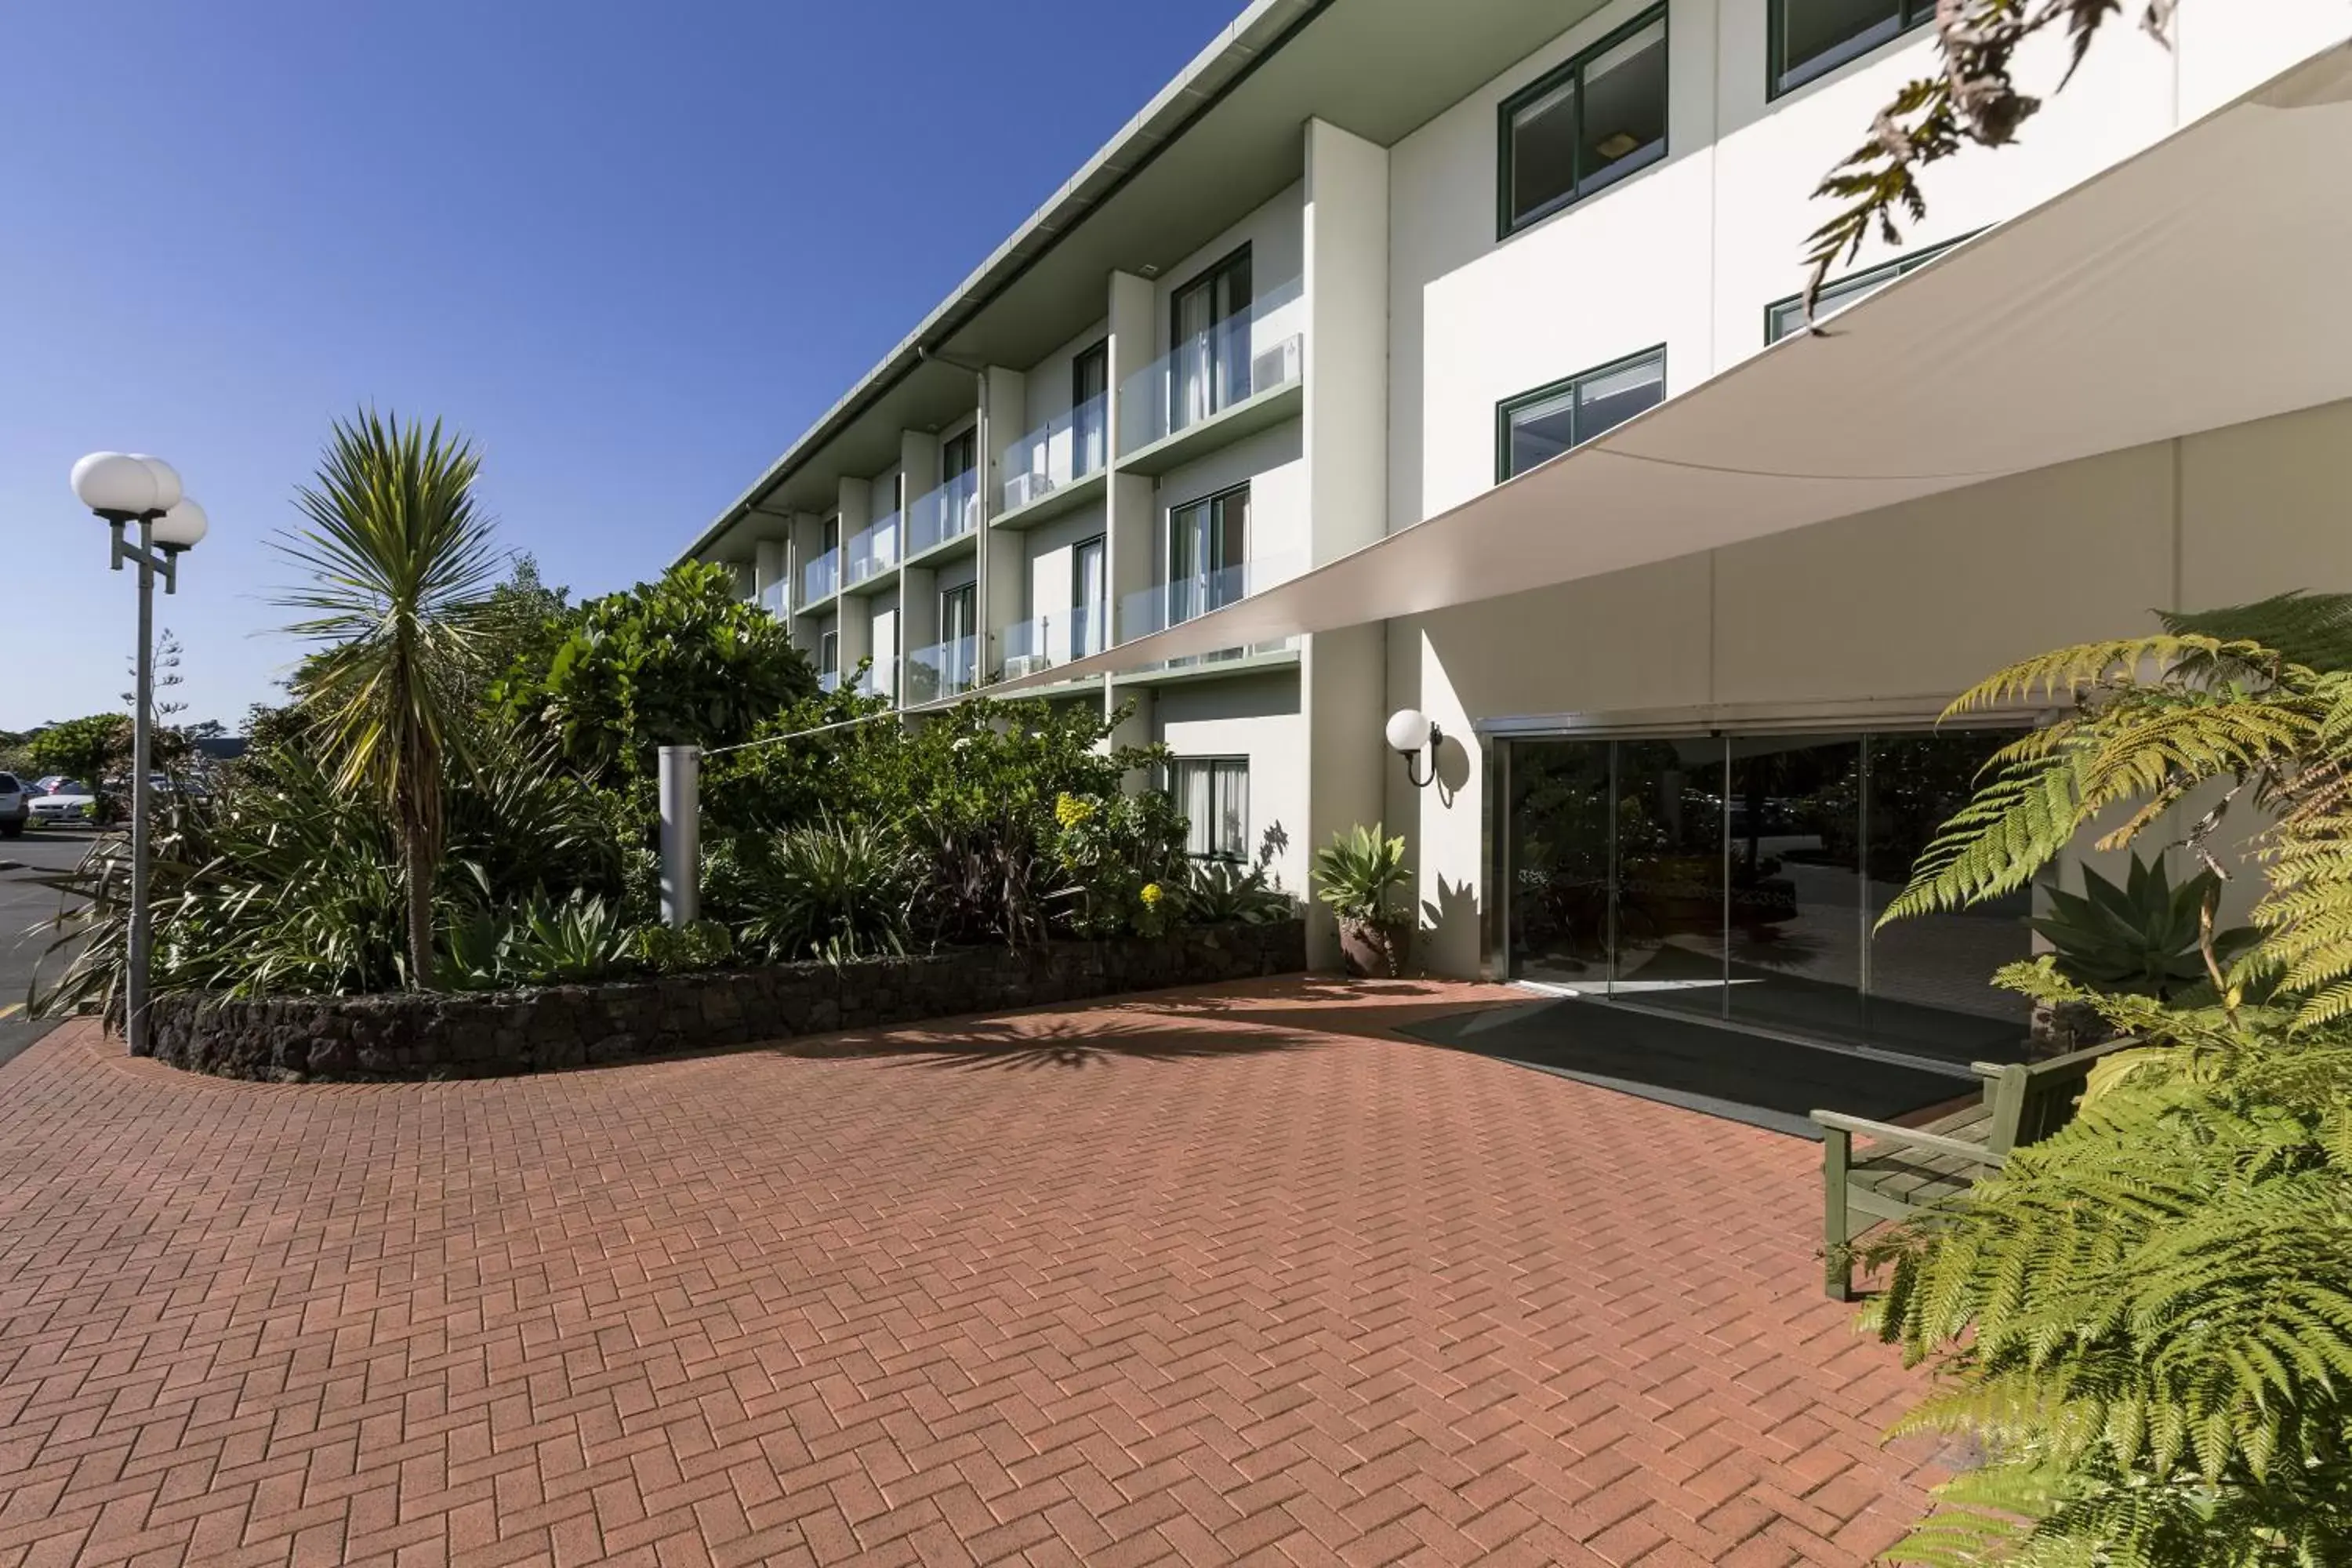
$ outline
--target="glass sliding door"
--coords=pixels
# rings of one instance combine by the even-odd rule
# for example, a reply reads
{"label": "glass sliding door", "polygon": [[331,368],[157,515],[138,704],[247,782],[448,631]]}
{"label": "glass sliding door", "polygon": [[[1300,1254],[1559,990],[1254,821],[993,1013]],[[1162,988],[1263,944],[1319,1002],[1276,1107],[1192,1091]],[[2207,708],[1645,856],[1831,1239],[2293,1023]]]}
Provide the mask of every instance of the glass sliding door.
{"label": "glass sliding door", "polygon": [[1244,595],[1250,497],[1246,486],[1207,500],[1171,510],[1165,625],[1173,626],[1234,602]]}
{"label": "glass sliding door", "polygon": [[2015,1055],[2026,1031],[2027,1005],[1989,984],[1998,967],[2030,953],[2029,892],[1973,910],[1872,929],[1942,823],[1969,799],[1979,768],[2015,731],[1950,731],[1932,733],[1819,734],[1763,732],[1634,739],[1540,739],[1509,742],[1498,830],[1507,891],[1507,959],[1511,975],[1769,1031],[1966,1061]]}
{"label": "glass sliding door", "polygon": [[1612,745],[1607,741],[1522,742],[1510,746],[1505,830],[1507,859],[1509,965],[1514,977],[1594,989],[1606,989],[1612,952]]}
{"label": "glass sliding door", "polygon": [[1097,536],[1075,545],[1072,555],[1072,586],[1071,657],[1083,657],[1102,651],[1108,628],[1106,542],[1104,537]]}
{"label": "glass sliding door", "polygon": [[1072,447],[1071,476],[1075,480],[1102,468],[1108,460],[1108,343],[1100,343],[1077,354],[1073,361]]}
{"label": "glass sliding door", "polygon": [[1726,984],[1724,941],[1724,742],[1707,735],[1685,739],[1626,741],[1615,744],[1614,857],[1616,942],[1612,994],[1720,1015]]}
{"label": "glass sliding door", "polygon": [[1248,395],[1249,314],[1252,294],[1250,253],[1246,247],[1175,293],[1171,301],[1171,380],[1169,428],[1172,432],[1202,420]]}
{"label": "glass sliding door", "polygon": [[1728,1017],[1766,1027],[1843,1036],[1860,1029],[1865,913],[1861,840],[1862,736],[1737,736],[1730,741],[1732,788],[1728,806]]}
{"label": "glass sliding door", "polygon": [[[2030,957],[2031,889],[1969,909],[1909,918],[1874,932],[1865,952],[1864,1027],[1871,1034],[1909,1039],[1956,1060],[1969,1060],[2017,1037],[2030,1023],[2031,1005],[2024,998],[1985,983],[2000,965]],[[1935,733],[1878,734],[1867,737],[1865,805],[1868,918],[1874,924],[1907,880],[1910,868],[1948,819],[1972,797],[1980,768],[1997,749],[2021,737],[2021,730],[1948,730]]]}

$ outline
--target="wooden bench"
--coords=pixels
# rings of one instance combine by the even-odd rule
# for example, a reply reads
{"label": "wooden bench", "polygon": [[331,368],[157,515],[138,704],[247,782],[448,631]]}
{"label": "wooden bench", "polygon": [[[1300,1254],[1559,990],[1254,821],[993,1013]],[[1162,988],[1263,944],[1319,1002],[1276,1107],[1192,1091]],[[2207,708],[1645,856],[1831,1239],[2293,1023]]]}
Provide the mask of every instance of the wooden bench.
{"label": "wooden bench", "polygon": [[[1984,1082],[1980,1101],[1964,1110],[1913,1129],[1816,1110],[1810,1115],[1824,1132],[1824,1232],[1827,1244],[1826,1289],[1832,1300],[1853,1299],[1852,1242],[1864,1232],[1883,1222],[1901,1220],[1967,1189],[1984,1171],[1999,1168],[2012,1149],[2031,1145],[2070,1121],[2092,1068],[2102,1058],[2138,1043],[2122,1038],[2037,1063],[1972,1065]],[[1873,1140],[1866,1149],[1856,1151],[1856,1136]]]}

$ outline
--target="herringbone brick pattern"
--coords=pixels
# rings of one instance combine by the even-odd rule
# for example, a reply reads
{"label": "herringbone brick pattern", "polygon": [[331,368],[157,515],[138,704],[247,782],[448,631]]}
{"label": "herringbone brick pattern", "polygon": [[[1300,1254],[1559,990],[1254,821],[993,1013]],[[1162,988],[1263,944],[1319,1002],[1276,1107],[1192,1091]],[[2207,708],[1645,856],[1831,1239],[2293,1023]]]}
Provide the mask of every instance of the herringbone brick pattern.
{"label": "herringbone brick pattern", "polygon": [[[1817,1293],[1811,1146],[1392,1037],[1339,988],[1294,983],[839,1042],[838,1056],[748,1052],[527,1079],[402,1087],[248,1087],[177,1075],[68,1026],[0,1073],[0,1564],[107,1563],[1862,1563],[1921,1508],[1924,1465],[1875,1441],[1912,1384]],[[1401,998],[1460,1005],[1489,995],[1464,986]]]}

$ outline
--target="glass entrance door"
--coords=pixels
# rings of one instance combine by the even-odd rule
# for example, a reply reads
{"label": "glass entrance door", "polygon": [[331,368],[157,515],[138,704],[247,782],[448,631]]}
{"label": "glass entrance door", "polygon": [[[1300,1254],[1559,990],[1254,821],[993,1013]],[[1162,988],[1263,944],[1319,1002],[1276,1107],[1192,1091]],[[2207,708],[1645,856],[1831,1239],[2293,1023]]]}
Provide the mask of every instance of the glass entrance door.
{"label": "glass entrance door", "polygon": [[2029,953],[2028,893],[1978,910],[1872,929],[1940,825],[1969,800],[1979,768],[2013,731],[1955,731],[1936,733],[1742,734],[1612,740],[1544,739],[1509,742],[1502,795],[1510,974],[1779,1033],[1937,1055],[1961,1063],[2011,1049],[2026,1026],[2026,1004],[1988,984],[1999,965]]}

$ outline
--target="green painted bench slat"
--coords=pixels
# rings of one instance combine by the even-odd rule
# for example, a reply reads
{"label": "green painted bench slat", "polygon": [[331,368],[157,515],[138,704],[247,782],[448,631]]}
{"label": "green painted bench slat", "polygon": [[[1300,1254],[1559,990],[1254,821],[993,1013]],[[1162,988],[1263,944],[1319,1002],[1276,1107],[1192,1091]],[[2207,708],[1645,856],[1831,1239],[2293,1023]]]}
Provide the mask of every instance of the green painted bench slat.
{"label": "green painted bench slat", "polygon": [[1909,1128],[1816,1110],[1811,1119],[1823,1129],[1824,1234],[1828,1247],[1824,1286],[1832,1300],[1852,1300],[1852,1243],[1864,1232],[1883,1222],[1899,1221],[1964,1191],[1985,1171],[1998,1169],[2011,1149],[2032,1145],[2070,1121],[2091,1070],[2102,1058],[2138,1043],[2128,1037],[2047,1060],[2022,1064],[1973,1064],[1984,1084],[1979,1102],[1920,1127]]}

